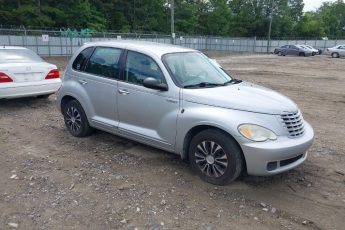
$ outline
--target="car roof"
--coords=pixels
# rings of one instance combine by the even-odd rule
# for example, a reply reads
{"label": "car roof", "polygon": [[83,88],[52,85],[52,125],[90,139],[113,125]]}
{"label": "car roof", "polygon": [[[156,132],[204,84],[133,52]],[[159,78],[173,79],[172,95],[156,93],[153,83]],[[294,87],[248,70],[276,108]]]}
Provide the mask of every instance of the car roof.
{"label": "car roof", "polygon": [[137,51],[142,51],[156,55],[160,57],[165,54],[169,53],[184,52],[189,52],[196,51],[196,50],[179,46],[175,45],[167,44],[152,42],[145,41],[129,40],[113,40],[109,41],[86,42],[84,45],[88,47],[91,46],[105,46],[117,48],[127,49]]}
{"label": "car roof", "polygon": [[23,50],[28,48],[17,46],[0,46],[0,50],[3,49],[1,50],[8,49],[14,49]]}

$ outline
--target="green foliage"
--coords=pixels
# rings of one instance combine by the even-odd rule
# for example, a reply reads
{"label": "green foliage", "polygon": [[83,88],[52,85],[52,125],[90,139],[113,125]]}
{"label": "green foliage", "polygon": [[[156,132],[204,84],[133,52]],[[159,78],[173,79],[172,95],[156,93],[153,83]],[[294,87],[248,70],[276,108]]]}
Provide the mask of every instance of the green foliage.
{"label": "green foliage", "polygon": [[[304,5],[303,0],[175,0],[175,29],[178,34],[197,34],[223,36],[249,36],[266,37],[271,17],[272,17],[272,37],[302,37],[345,36],[345,31],[341,28],[345,27],[345,5],[344,0],[338,0],[332,3],[327,1],[315,12],[302,13]],[[151,32],[170,33],[170,0],[0,0],[0,24],[4,25],[32,27],[42,27],[71,28],[79,30],[87,28],[93,31],[102,31],[109,30],[121,32]],[[91,35],[90,31],[81,31],[78,36],[87,37]]]}

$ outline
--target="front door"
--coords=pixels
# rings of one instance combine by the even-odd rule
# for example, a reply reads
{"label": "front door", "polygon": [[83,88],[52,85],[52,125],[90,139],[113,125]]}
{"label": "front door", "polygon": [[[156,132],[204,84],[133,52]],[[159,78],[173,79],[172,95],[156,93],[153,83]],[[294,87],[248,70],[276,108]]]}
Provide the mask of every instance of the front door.
{"label": "front door", "polygon": [[119,81],[118,90],[118,95],[119,127],[119,131],[125,136],[168,150],[173,150],[175,142],[177,116],[179,108],[179,97],[178,92],[174,93],[170,91],[162,91],[150,89],[143,86],[143,80],[148,77],[152,77],[166,83],[165,78],[158,64],[150,57],[144,54],[132,51],[128,51],[124,71],[123,81]]}

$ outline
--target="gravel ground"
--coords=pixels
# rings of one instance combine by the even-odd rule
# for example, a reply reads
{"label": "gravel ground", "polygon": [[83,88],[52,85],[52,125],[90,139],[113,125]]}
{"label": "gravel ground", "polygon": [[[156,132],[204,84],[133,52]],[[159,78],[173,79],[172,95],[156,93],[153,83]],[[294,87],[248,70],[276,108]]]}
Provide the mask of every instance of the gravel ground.
{"label": "gravel ground", "polygon": [[[306,58],[298,57],[280,57],[269,55],[228,55],[214,55],[217,60],[237,78],[257,83],[274,89],[292,98],[300,107],[305,117],[315,129],[316,138],[314,144],[310,150],[308,160],[301,166],[289,172],[270,177],[258,177],[244,176],[228,186],[216,187],[200,180],[178,156],[99,131],[86,138],[74,138],[66,131],[61,114],[55,108],[53,95],[46,99],[31,98],[0,101],[0,229],[208,229],[344,229],[345,209],[345,142],[343,141],[345,132],[345,59],[333,59],[323,56]],[[66,58],[49,58],[48,60],[64,69]]]}

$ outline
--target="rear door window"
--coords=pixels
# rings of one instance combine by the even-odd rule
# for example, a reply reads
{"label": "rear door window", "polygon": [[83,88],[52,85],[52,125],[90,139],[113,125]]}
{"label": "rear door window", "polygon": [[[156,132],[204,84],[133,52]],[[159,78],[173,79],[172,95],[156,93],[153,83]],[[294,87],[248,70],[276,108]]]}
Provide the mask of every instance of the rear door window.
{"label": "rear door window", "polygon": [[117,79],[119,75],[119,62],[121,55],[122,51],[121,49],[106,47],[97,47],[95,51],[94,51],[85,68],[85,72],[92,74],[109,78]]}
{"label": "rear door window", "polygon": [[87,60],[90,56],[91,55],[94,48],[95,47],[90,47],[85,49],[76,57],[76,58],[73,63],[72,66],[73,69],[79,71],[83,70],[83,69],[85,65]]}

